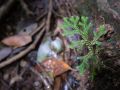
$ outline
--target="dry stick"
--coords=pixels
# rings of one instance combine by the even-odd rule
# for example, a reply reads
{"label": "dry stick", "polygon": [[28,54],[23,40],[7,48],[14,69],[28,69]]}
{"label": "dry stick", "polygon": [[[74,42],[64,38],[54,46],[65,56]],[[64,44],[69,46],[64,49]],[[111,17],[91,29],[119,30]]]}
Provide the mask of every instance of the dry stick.
{"label": "dry stick", "polygon": [[39,32],[41,28],[45,25],[45,20],[43,20],[43,23],[35,30],[31,33],[29,34],[32,36],[33,36],[38,32]]}
{"label": "dry stick", "polygon": [[[18,60],[25,55],[30,51],[34,49],[37,43],[43,34],[45,30],[45,28],[43,28],[39,33],[36,38],[34,42],[27,48],[26,49],[15,56],[11,58],[6,60],[6,61],[0,63],[0,69]],[[42,27],[41,26],[41,28],[42,28]]]}
{"label": "dry stick", "polygon": [[54,10],[52,10],[53,14],[57,16],[58,17],[63,18],[63,15],[61,15],[57,12]]}
{"label": "dry stick", "polygon": [[52,8],[53,8],[52,4],[52,0],[49,0],[49,9],[47,19],[46,24],[46,28],[47,34],[50,28],[50,23],[52,12]]}
{"label": "dry stick", "polygon": [[[57,0],[55,0],[55,3],[58,8],[59,11],[61,8],[61,4],[62,4],[60,0],[60,2]],[[58,15],[57,12],[56,13],[53,9],[53,13],[54,13],[59,17],[63,18],[65,16],[63,15]]]}
{"label": "dry stick", "polygon": [[[5,87],[10,88],[10,86],[6,83],[4,79],[0,79],[1,82]],[[8,88],[8,90],[9,90],[9,89]],[[12,90],[12,89],[11,88],[11,90]]]}
{"label": "dry stick", "polygon": [[[63,2],[64,4],[64,8],[66,9],[66,13],[67,17],[73,16],[71,14],[69,4],[68,6],[69,2],[67,1]],[[72,9],[72,8],[71,7],[71,9]]]}
{"label": "dry stick", "polygon": [[19,0],[22,7],[26,12],[28,15],[33,15],[33,12],[29,9],[27,5],[24,1],[25,0]]}
{"label": "dry stick", "polygon": [[97,0],[97,5],[99,9],[109,14],[112,14],[113,16],[116,20],[120,20],[120,16],[118,12],[111,8],[109,3],[108,0]]}
{"label": "dry stick", "polygon": [[52,90],[50,85],[46,80],[43,75],[38,72],[33,68],[31,66],[30,70],[34,73],[40,77],[46,87],[47,90]]}
{"label": "dry stick", "polygon": [[69,6],[68,6],[71,13],[71,16],[77,15],[78,17],[78,15],[77,11],[75,7],[73,7],[73,4],[76,4],[72,2],[73,3],[68,2],[69,4]]}
{"label": "dry stick", "polygon": [[4,14],[7,13],[8,10],[13,3],[13,2],[17,0],[9,0],[6,4],[0,7],[0,20]]}
{"label": "dry stick", "polygon": [[[41,29],[45,24],[45,20],[44,19],[42,23],[38,28],[37,26],[36,30],[35,30],[29,34],[31,35],[29,36],[33,37],[36,33],[40,31]],[[24,49],[27,47],[21,47],[21,49],[19,51],[15,52],[13,50],[13,54],[10,55],[10,57],[19,52],[24,51]]]}
{"label": "dry stick", "polygon": [[47,12],[45,11],[42,15],[37,17],[36,20],[36,21],[40,21],[40,19],[44,17],[45,15],[46,17]]}

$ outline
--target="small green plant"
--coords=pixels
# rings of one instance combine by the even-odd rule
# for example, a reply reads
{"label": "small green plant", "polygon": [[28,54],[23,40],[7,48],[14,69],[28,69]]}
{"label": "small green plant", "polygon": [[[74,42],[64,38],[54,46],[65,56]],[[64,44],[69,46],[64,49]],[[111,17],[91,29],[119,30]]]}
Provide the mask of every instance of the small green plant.
{"label": "small green plant", "polygon": [[[80,56],[82,61],[80,65],[78,66],[79,68],[80,73],[82,74],[86,71],[85,70],[89,68],[93,73],[94,75],[94,66],[98,66],[96,65],[98,62],[98,53],[100,49],[99,48],[101,44],[101,42],[99,40],[101,37],[102,36],[106,34],[106,31],[104,25],[102,25],[100,26],[98,31],[96,31],[92,30],[92,24],[89,22],[88,17],[82,16],[81,18],[77,16],[73,16],[71,17],[67,17],[63,18],[64,22],[63,23],[60,27],[61,27],[62,30],[63,28],[63,35],[66,37],[71,37],[77,35],[78,35],[82,38],[78,40],[72,40],[69,45],[70,48],[76,50],[78,51],[76,52],[84,51],[82,50],[87,49],[87,52],[85,53],[81,56]],[[92,64],[89,63],[89,61],[92,61]],[[69,30],[70,27],[73,30]]]}

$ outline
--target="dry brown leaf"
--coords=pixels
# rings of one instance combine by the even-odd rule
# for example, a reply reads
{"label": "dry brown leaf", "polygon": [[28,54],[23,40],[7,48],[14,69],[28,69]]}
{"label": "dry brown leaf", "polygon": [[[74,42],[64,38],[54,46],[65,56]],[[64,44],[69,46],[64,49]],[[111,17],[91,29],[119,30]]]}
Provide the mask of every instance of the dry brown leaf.
{"label": "dry brown leaf", "polygon": [[69,70],[71,70],[71,67],[63,61],[62,60],[50,59],[49,59],[44,61],[43,60],[42,64],[45,68],[46,71],[51,72],[53,73],[54,77],[59,75]]}
{"label": "dry brown leaf", "polygon": [[32,41],[32,40],[31,36],[27,35],[13,35],[15,36],[11,36],[6,38],[2,40],[2,43],[8,46],[19,47],[26,45]]}

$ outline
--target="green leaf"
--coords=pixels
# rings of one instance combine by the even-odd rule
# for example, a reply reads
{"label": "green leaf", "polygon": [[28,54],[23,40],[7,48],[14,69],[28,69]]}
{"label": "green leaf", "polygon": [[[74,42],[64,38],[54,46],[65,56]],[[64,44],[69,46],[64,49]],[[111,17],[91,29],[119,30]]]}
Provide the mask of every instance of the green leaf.
{"label": "green leaf", "polygon": [[98,46],[101,46],[102,42],[96,41],[96,45]]}
{"label": "green leaf", "polygon": [[79,67],[79,71],[81,75],[83,75],[86,69],[85,70],[85,65],[82,63]]}
{"label": "green leaf", "polygon": [[[71,37],[77,34],[81,36],[81,40],[76,41],[76,40],[71,41],[69,45],[69,48],[73,49],[77,51],[82,51],[84,49],[84,45],[88,50],[88,52],[85,56],[85,54],[82,56],[80,56],[82,61],[80,65],[79,66],[80,73],[82,74],[86,71],[85,70],[89,68],[90,64],[87,62],[92,59],[93,61],[95,64],[96,62],[97,61],[93,60],[94,59],[98,60],[96,59],[98,58],[94,58],[94,54],[95,56],[96,57],[97,57],[97,53],[95,53],[99,51],[99,47],[96,47],[101,45],[101,42],[99,40],[101,37],[102,36],[106,34],[106,31],[104,25],[102,25],[100,26],[98,31],[97,32],[92,30],[91,31],[92,24],[89,22],[88,17],[84,16],[81,16],[81,18],[77,16],[73,16],[71,17],[66,17],[62,19],[64,20],[63,24],[59,27],[64,30],[63,31],[64,36],[69,37]],[[89,39],[89,38],[91,35],[92,32],[93,36]],[[94,48],[95,45],[95,50]]]}
{"label": "green leaf", "polygon": [[77,49],[82,50],[85,43],[84,40],[79,40],[81,41],[72,41],[70,45],[68,46],[72,49],[77,48]]}
{"label": "green leaf", "polygon": [[98,40],[101,36],[105,35],[106,31],[104,25],[102,25],[100,26],[98,31],[94,33],[95,37],[94,35],[94,40]]}

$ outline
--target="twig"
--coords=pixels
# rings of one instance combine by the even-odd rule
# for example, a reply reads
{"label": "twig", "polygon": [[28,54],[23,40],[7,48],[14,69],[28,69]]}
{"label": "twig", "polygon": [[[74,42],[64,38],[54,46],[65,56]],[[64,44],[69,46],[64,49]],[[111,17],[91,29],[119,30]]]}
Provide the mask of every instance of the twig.
{"label": "twig", "polygon": [[22,7],[26,12],[27,15],[33,15],[33,12],[29,9],[27,5],[24,1],[25,0],[19,0]]}
{"label": "twig", "polygon": [[43,34],[45,30],[45,28],[43,28],[39,33],[36,38],[34,42],[27,48],[26,49],[15,56],[11,58],[6,60],[6,61],[0,63],[0,69],[18,60],[25,55],[30,51],[34,49],[37,43]]}
{"label": "twig", "polygon": [[43,23],[35,30],[31,33],[29,34],[32,36],[33,36],[38,32],[39,32],[41,28],[45,25],[45,20],[43,20]]}
{"label": "twig", "polygon": [[47,90],[52,90],[51,88],[51,84],[50,86],[49,84],[42,74],[41,74],[35,70],[35,69],[31,67],[30,70],[34,73],[40,77],[44,84]]}
{"label": "twig", "polygon": [[76,7],[75,9],[75,2],[77,1],[73,0],[72,1],[70,0],[55,0],[55,4],[56,4],[58,10],[57,10],[60,14],[61,15],[57,15],[57,14],[54,10],[53,13],[55,14],[59,17],[63,16],[61,17],[67,17],[71,16],[78,15],[78,11]]}
{"label": "twig", "polygon": [[53,8],[52,4],[52,0],[49,0],[49,8],[48,6],[49,9],[47,19],[46,24],[46,28],[47,34],[50,28],[50,24],[52,13],[52,8]]}
{"label": "twig", "polygon": [[64,16],[60,14],[56,11],[53,9],[52,11],[54,15],[58,17],[63,18]]}
{"label": "twig", "polygon": [[[25,71],[29,69],[30,70],[36,75],[39,76],[40,80],[41,79],[45,86],[47,90],[52,90],[51,87],[52,84],[51,84],[47,78],[48,74],[42,66],[41,64],[36,62],[36,65],[35,67],[30,67],[32,66],[28,64],[25,65],[21,73],[20,74],[21,77]],[[40,69],[38,70],[36,67],[36,66]],[[43,72],[45,73],[42,73]]]}
{"label": "twig", "polygon": [[99,9],[109,14],[112,14],[113,16],[113,18],[117,19],[115,20],[120,20],[120,16],[118,12],[111,8],[109,3],[108,0],[97,0],[97,5]]}
{"label": "twig", "polygon": [[[45,18],[42,22],[42,24],[40,24],[40,26],[35,29],[37,30],[32,30],[34,31],[29,34],[32,38],[35,34],[36,36],[36,32],[37,34],[45,24]],[[17,54],[17,53],[22,51],[27,47],[19,47],[21,48],[16,48],[12,50],[14,51],[10,54],[9,58],[12,57],[13,57],[13,55]]]}
{"label": "twig", "polygon": [[47,12],[45,11],[42,15],[37,17],[36,20],[37,21],[38,21],[42,18],[46,16]]}
{"label": "twig", "polygon": [[[6,87],[7,87],[8,90],[9,90],[10,86],[5,82],[6,81],[1,78],[0,82]],[[11,90],[12,90],[12,89],[11,88]]]}
{"label": "twig", "polygon": [[6,4],[0,7],[0,19],[1,19],[3,15],[7,13],[8,10],[13,3],[13,2],[17,0],[9,0]]}

